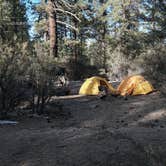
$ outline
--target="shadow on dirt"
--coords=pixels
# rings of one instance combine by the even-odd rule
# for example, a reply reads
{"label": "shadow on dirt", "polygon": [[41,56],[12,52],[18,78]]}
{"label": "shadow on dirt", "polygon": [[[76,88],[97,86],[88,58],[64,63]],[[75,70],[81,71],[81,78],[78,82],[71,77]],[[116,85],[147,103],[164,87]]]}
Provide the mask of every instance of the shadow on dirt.
{"label": "shadow on dirt", "polygon": [[114,97],[110,96],[102,100],[97,97],[91,96],[60,97],[55,99],[55,101],[59,103],[59,108],[54,105],[54,101],[47,108],[48,113],[47,116],[38,116],[26,117],[22,119],[18,119],[19,123],[15,125],[6,125],[0,126],[1,137],[0,138],[0,162],[4,164],[1,166],[42,166],[56,166],[54,165],[61,166],[105,166],[109,165],[114,166],[118,166],[122,165],[127,166],[157,166],[155,165],[165,166],[166,162],[165,156],[166,150],[166,131],[165,127],[166,123],[166,99],[159,93],[153,93],[146,96],[141,96],[129,97],[127,101],[122,98]]}

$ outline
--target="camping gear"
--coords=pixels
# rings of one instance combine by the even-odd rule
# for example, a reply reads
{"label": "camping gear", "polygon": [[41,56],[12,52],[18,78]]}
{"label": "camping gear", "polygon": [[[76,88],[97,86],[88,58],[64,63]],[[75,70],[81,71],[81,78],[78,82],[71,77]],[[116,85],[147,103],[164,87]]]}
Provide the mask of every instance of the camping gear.
{"label": "camping gear", "polygon": [[124,96],[129,95],[139,95],[143,94],[144,95],[154,91],[154,89],[152,85],[146,80],[145,79],[143,76],[139,75],[134,75],[136,76],[132,76],[128,77],[121,82],[117,89],[118,92],[119,90],[120,95]]}
{"label": "camping gear", "polygon": [[99,91],[100,91],[99,93],[99,97],[100,99],[104,99],[108,96],[106,95],[109,94],[108,88],[106,86],[102,85],[98,87]]}
{"label": "camping gear", "polygon": [[108,89],[108,93],[115,95],[117,94],[116,88],[115,90],[110,83],[107,83],[109,82],[105,79],[101,77],[95,76],[87,79],[86,80],[82,85],[79,91],[79,94],[82,95],[98,95],[100,91],[99,88],[100,86],[104,86]]}

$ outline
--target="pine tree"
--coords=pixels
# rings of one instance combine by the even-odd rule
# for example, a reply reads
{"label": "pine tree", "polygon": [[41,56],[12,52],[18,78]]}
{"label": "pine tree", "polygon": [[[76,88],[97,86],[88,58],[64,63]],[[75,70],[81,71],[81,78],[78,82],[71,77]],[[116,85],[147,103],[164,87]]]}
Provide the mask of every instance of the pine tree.
{"label": "pine tree", "polygon": [[14,39],[14,37],[16,37],[21,41],[25,41],[29,38],[28,31],[28,26],[26,14],[26,8],[24,3],[22,3],[18,0],[15,0],[11,1],[0,1],[0,35],[3,41],[10,41]]}
{"label": "pine tree", "polygon": [[[166,36],[166,16],[165,18],[166,12],[166,4],[164,0],[160,0],[152,1],[142,0],[141,2],[142,12],[140,13],[140,17],[141,21],[145,23],[145,27],[144,27],[148,32],[150,36],[149,35],[149,42],[155,44],[156,40],[158,42],[163,42],[165,40]],[[151,39],[153,40],[150,41],[150,39]]]}
{"label": "pine tree", "polygon": [[[43,21],[44,18],[45,20],[45,27],[46,27],[45,31],[48,31],[50,44],[50,55],[52,55],[57,56],[58,48],[58,42],[57,44],[58,38],[58,27],[59,25],[64,26],[67,28],[72,29],[75,31],[77,31],[79,30],[72,25],[73,24],[68,23],[68,17],[69,19],[69,23],[71,19],[70,18],[72,17],[79,21],[81,20],[72,12],[72,11],[74,7],[70,1],[66,1],[60,0],[58,1],[50,0],[47,2],[45,2],[38,7],[43,8],[41,7],[42,5],[44,9],[42,12],[46,13],[45,15],[39,22]],[[64,16],[66,17],[64,20]],[[40,31],[40,27],[38,30]],[[41,15],[43,14],[41,13],[40,13]]]}

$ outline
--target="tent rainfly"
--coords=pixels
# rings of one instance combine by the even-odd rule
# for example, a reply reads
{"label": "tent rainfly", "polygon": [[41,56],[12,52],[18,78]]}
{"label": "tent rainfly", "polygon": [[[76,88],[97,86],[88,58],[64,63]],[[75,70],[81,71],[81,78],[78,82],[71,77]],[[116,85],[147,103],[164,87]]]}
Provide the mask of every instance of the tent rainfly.
{"label": "tent rainfly", "polygon": [[97,76],[92,77],[87,79],[86,80],[82,85],[79,91],[79,94],[84,95],[98,95],[99,93],[99,86],[103,85],[106,86],[110,94],[115,94],[117,93],[116,89],[114,89],[110,83],[107,83],[109,82],[105,79]]}
{"label": "tent rainfly", "polygon": [[120,84],[117,89],[117,90],[120,94],[120,95],[124,96],[131,95],[144,95],[154,91],[154,89],[152,85],[146,80],[145,79],[143,76],[139,75],[134,75],[136,76],[130,76],[124,79]]}

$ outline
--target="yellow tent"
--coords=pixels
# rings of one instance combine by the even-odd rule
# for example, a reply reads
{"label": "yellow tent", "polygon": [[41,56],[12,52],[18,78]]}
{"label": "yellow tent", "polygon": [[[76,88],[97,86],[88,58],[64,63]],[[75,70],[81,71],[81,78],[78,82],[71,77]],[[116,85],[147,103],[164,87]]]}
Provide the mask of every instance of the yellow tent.
{"label": "yellow tent", "polygon": [[106,79],[99,77],[95,76],[87,79],[86,80],[82,85],[79,91],[79,94],[84,95],[98,95],[99,93],[99,89],[97,88],[101,85],[103,85],[107,87],[111,94],[116,94],[116,89],[113,88],[111,84],[106,81]]}
{"label": "yellow tent", "polygon": [[129,95],[139,95],[144,94],[144,95],[149,93],[153,91],[154,91],[154,89],[152,85],[146,80],[145,79],[144,77],[139,75],[134,75],[136,76],[132,76],[128,77],[121,82],[117,89],[117,90],[120,94],[120,95],[124,96]]}

